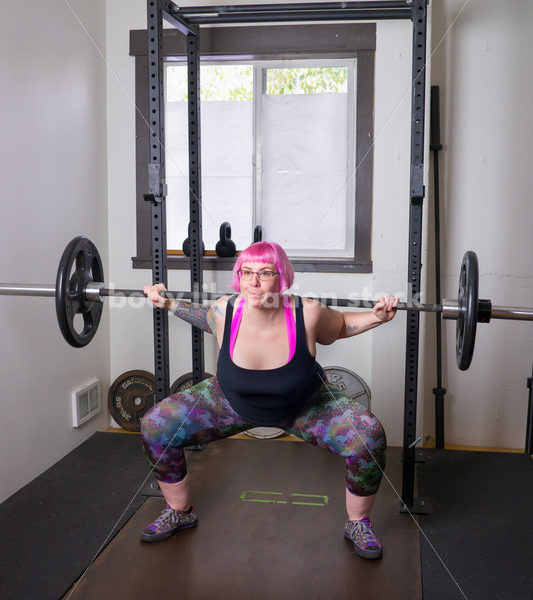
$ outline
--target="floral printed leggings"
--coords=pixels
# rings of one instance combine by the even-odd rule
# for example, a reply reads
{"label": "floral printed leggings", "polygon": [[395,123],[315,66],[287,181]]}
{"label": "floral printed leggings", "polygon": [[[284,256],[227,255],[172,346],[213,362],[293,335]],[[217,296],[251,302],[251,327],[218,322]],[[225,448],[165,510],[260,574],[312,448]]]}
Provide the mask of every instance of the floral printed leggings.
{"label": "floral printed leggings", "polygon": [[[147,459],[158,480],[169,483],[179,482],[186,476],[187,470],[183,447],[207,443],[234,435],[254,427],[253,423],[246,422],[233,410],[223,393],[215,376],[199,383],[184,391],[164,399],[146,413],[140,425]],[[304,404],[300,413],[289,426],[282,428],[305,441],[346,458],[346,487],[352,493],[363,497],[377,492],[385,466],[386,437],[382,425],[373,414],[343,394],[338,387],[325,383]]]}

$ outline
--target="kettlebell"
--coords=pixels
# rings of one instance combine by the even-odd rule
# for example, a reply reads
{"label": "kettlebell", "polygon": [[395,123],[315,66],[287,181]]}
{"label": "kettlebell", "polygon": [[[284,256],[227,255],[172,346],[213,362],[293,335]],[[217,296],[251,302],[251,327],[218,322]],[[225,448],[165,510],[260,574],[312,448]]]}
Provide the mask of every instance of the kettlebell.
{"label": "kettlebell", "polygon": [[[190,236],[191,226],[189,222],[188,231],[188,236],[184,241],[182,247],[183,252],[185,256],[190,257]],[[205,249],[205,245],[203,241],[201,243],[201,250],[203,256]]]}
{"label": "kettlebell", "polygon": [[235,244],[231,239],[231,227],[229,222],[223,222],[220,228],[220,240],[217,242],[215,250],[216,250],[216,254],[220,257],[234,257],[236,253],[236,248]]}

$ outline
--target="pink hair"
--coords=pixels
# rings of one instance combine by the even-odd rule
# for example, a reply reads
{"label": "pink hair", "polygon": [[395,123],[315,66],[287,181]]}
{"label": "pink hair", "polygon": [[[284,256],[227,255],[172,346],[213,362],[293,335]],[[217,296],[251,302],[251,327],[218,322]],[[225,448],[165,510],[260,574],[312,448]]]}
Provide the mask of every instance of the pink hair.
{"label": "pink hair", "polygon": [[281,246],[274,242],[261,241],[252,244],[240,253],[233,268],[233,278],[231,287],[238,292],[240,291],[240,278],[238,273],[243,263],[250,262],[275,264],[280,276],[279,292],[282,292],[290,288],[294,280],[294,271],[289,258]]}

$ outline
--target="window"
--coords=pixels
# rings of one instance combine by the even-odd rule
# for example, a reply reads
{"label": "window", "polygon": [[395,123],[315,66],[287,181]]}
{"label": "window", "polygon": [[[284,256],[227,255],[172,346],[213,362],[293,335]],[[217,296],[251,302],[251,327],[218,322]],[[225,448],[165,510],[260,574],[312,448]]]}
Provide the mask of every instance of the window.
{"label": "window", "polygon": [[[265,239],[278,240],[292,257],[354,257],[354,185],[354,132],[355,60],[322,60],[272,62],[203,64],[201,68],[202,184],[203,238],[207,250],[214,250],[218,240],[220,223],[229,220],[237,249],[242,249],[250,243],[255,225],[261,225]],[[165,65],[165,131],[167,195],[167,241],[170,252],[178,251],[187,235],[187,221],[180,217],[187,213],[189,204],[187,125],[187,66],[170,62]]]}
{"label": "window", "polygon": [[[225,221],[231,222],[232,236],[238,250],[246,247],[251,241],[253,231],[254,157],[254,67],[250,64],[218,64],[201,64],[200,74],[201,92],[202,203],[203,240],[207,250],[214,250],[219,237],[219,227]],[[188,235],[188,220],[181,217],[189,213],[188,158],[188,139],[187,66],[168,62],[165,67],[165,136],[166,150],[165,159],[168,190],[167,201],[167,247],[173,254],[181,250],[183,241]]]}
{"label": "window", "polygon": [[[238,250],[251,243],[255,225],[262,225],[264,239],[278,241],[287,250],[298,270],[371,272],[370,235],[372,160],[373,49],[375,45],[375,26],[371,24],[220,28],[210,41],[208,54],[201,48],[202,203],[203,237],[207,250],[214,250],[222,221],[229,221]],[[169,251],[168,268],[188,268],[188,259],[182,258],[181,247],[187,235],[189,197],[186,69],[178,40],[184,45],[184,36],[177,32],[164,40],[165,69],[165,163],[167,186],[167,243]],[[138,253],[133,266],[149,267],[149,209],[141,199],[146,189],[147,153],[142,144],[149,143],[145,123],[137,118],[137,197]],[[141,111],[146,104],[141,92],[147,95],[146,68],[146,41],[141,32],[131,32],[131,53],[136,56],[137,100]],[[232,261],[205,258],[204,268],[228,268]],[[202,30],[201,45],[207,30]]]}

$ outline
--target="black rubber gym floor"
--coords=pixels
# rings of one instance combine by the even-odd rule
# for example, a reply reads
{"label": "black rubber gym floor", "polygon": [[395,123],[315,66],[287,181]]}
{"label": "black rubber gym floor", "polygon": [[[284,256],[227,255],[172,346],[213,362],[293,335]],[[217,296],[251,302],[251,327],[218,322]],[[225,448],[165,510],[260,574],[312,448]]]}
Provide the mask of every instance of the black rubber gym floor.
{"label": "black rubber gym floor", "polygon": [[[193,496],[200,517],[199,526],[156,544],[140,543],[138,533],[159,512],[163,500],[136,495],[149,471],[137,435],[98,433],[0,506],[2,551],[0,599],[125,598],[177,597],[181,599],[254,598],[357,598],[449,600],[454,599],[524,599],[533,597],[533,476],[531,457],[511,454],[424,450],[425,463],[418,466],[420,495],[429,496],[432,513],[418,518],[422,533],[411,516],[398,513],[399,502],[388,481],[383,482],[372,519],[386,549],[382,561],[366,561],[357,557],[341,533],[344,520],[343,460],[303,443],[268,440],[224,440],[210,445],[204,452],[187,452]],[[386,473],[397,490],[401,489],[400,449],[390,448]]]}
{"label": "black rubber gym floor", "polygon": [[424,598],[430,600],[460,598],[493,600],[525,600],[533,598],[533,461],[531,456],[523,454],[430,450],[423,450],[425,463],[418,467],[419,494],[430,498],[431,510],[429,515],[419,517],[423,533],[420,537],[423,572]]}

